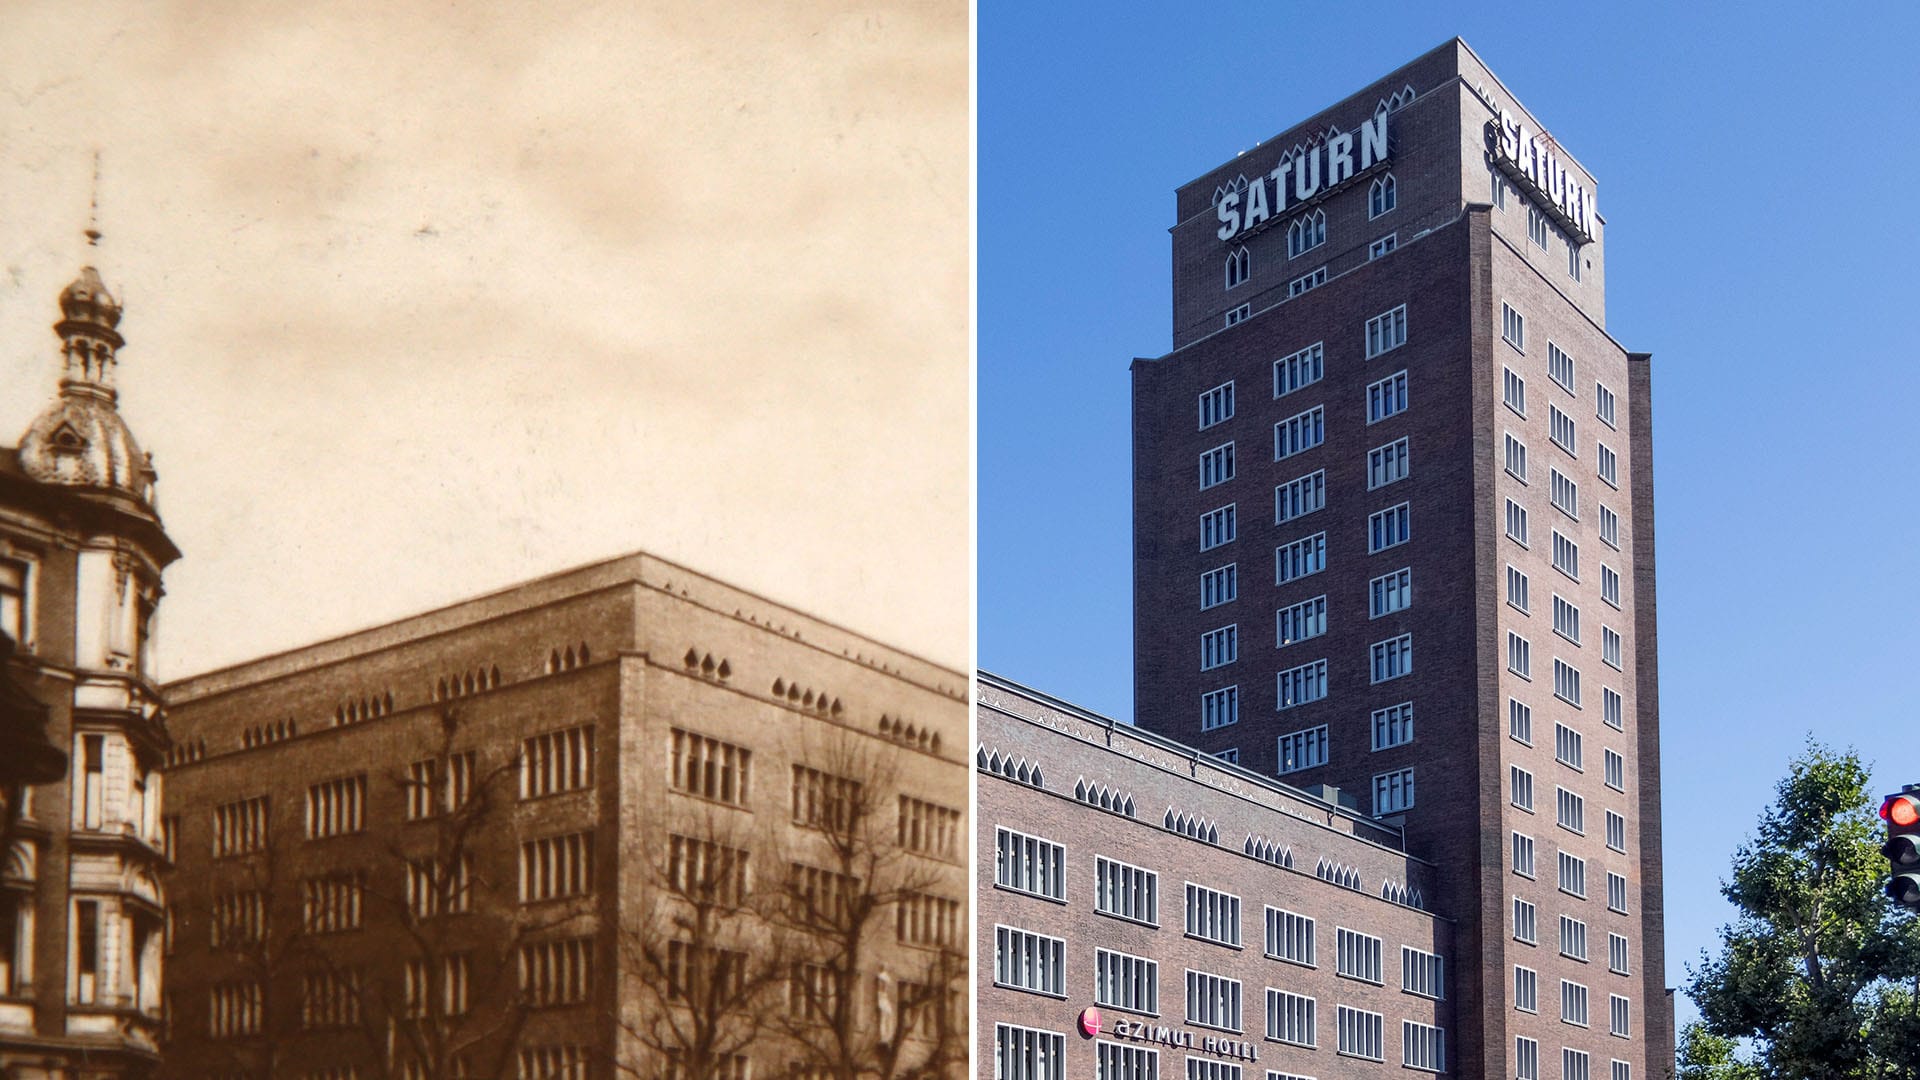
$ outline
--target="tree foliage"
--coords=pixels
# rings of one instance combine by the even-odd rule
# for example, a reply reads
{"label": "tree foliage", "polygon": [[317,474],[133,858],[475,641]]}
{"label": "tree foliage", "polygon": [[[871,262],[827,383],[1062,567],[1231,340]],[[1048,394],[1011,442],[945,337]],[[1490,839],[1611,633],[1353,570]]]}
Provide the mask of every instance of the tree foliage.
{"label": "tree foliage", "polygon": [[1681,1080],[1888,1080],[1920,1077],[1920,1022],[1916,1022],[1914,988],[1920,979],[1920,929],[1913,915],[1884,898],[1880,829],[1865,767],[1854,752],[1837,753],[1811,742],[1779,784],[1752,840],[1739,848],[1721,892],[1736,907],[1737,919],[1721,930],[1721,947],[1690,968],[1687,989],[1702,1017],[1683,1034],[1678,1073]]}

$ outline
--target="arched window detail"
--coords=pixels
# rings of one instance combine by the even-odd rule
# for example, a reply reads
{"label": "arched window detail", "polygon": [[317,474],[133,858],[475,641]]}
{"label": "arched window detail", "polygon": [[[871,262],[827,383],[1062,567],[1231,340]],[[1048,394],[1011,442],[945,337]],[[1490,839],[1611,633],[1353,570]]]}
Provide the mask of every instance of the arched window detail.
{"label": "arched window detail", "polygon": [[1394,209],[1397,204],[1397,187],[1395,179],[1390,172],[1373,180],[1369,192],[1369,219],[1376,218]]}
{"label": "arched window detail", "polygon": [[1289,223],[1287,234],[1289,259],[1321,246],[1326,240],[1326,219],[1324,210],[1316,209],[1309,213],[1298,216]]}
{"label": "arched window detail", "polygon": [[1250,277],[1250,253],[1248,248],[1241,246],[1227,255],[1225,263],[1225,288],[1229,290],[1245,282]]}

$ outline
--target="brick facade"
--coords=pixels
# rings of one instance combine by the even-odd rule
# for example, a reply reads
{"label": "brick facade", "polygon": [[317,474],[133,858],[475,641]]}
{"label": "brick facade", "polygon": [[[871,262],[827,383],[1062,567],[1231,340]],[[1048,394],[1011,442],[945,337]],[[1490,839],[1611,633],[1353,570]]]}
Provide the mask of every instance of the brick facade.
{"label": "brick facade", "polygon": [[[1458,39],[1180,188],[1173,244],[1175,351],[1134,362],[1135,706],[1138,724],[1295,784],[1340,787],[1366,810],[1403,822],[1408,849],[1436,865],[1436,909],[1455,915],[1460,966],[1455,999],[1459,1075],[1514,1077],[1517,1036],[1538,1040],[1541,1076],[1558,1076],[1562,1049],[1588,1053],[1595,1078],[1621,1060],[1632,1077],[1664,1077],[1672,1041],[1659,908],[1659,792],[1646,359],[1614,342],[1604,327],[1604,219],[1572,254],[1566,233],[1533,222],[1528,194],[1494,177],[1485,129],[1504,110],[1542,128]],[[1362,181],[1282,217],[1251,237],[1220,241],[1213,199],[1298,147],[1359,126],[1385,110],[1397,202],[1382,213]],[[1324,476],[1324,507],[1279,523],[1276,487],[1318,473]],[[1317,381],[1276,395],[1275,361],[1319,344],[1325,372]],[[1278,583],[1279,549],[1325,533],[1324,568]],[[1324,596],[1324,633],[1282,643],[1276,612]],[[1280,457],[1275,425],[1322,408],[1324,441]],[[1324,727],[1325,763],[1282,772],[1281,737]],[[1325,659],[1325,697],[1283,703],[1279,673]],[[1405,343],[1369,358],[1368,321],[1405,305]],[[1375,749],[1374,714],[1410,703],[1414,738]],[[1408,539],[1370,554],[1370,518],[1405,503]],[[1372,648],[1410,634],[1412,671],[1376,681]],[[1406,568],[1413,602],[1375,614],[1369,583]],[[1325,214],[1326,243],[1288,259],[1289,218]],[[1203,731],[1203,694],[1238,687],[1238,722]],[[1405,813],[1376,805],[1376,784],[1411,768],[1416,799]],[[1234,625],[1239,650],[1234,662],[1203,671],[1203,634]],[[1405,411],[1370,416],[1369,387],[1404,370]],[[1406,438],[1406,476],[1374,485],[1368,455]],[[1229,564],[1238,570],[1234,599],[1202,609],[1202,575]],[[1200,395],[1231,380],[1236,392],[1232,418],[1201,427]],[[1234,505],[1236,538],[1202,551],[1201,516]],[[1232,441],[1234,477],[1202,489],[1201,455]],[[1561,980],[1587,987],[1587,1025],[1560,1022]],[[1538,972],[1539,1013],[1515,1009],[1514,966]],[[1556,875],[1562,852],[1584,861],[1585,896],[1562,892]],[[1584,923],[1585,960],[1559,952],[1560,917]],[[1514,898],[1536,905],[1537,945],[1515,940]],[[1525,878],[1512,866],[1514,832],[1532,837],[1536,872]],[[1251,277],[1228,288],[1223,266],[1243,242]],[[1508,670],[1509,634],[1528,642],[1530,674]],[[1558,725],[1579,736],[1575,763],[1556,761]],[[1291,297],[1286,283],[1324,264],[1327,281]],[[1526,544],[1506,535],[1509,500],[1526,512]],[[1628,999],[1627,1034],[1609,1033],[1609,1000]],[[1625,972],[1609,970],[1610,934],[1627,939]],[[1528,582],[1525,610],[1508,600],[1509,568]],[[1556,634],[1556,599],[1578,610],[1578,626]],[[1608,873],[1625,879],[1626,911],[1608,903]],[[1570,387],[1559,386],[1549,348],[1572,359]],[[1556,146],[1573,181],[1595,191],[1593,177]],[[1512,702],[1530,710],[1530,732],[1509,733]],[[1525,446],[1526,468],[1508,471],[1508,436]],[[1556,660],[1578,672],[1579,692],[1556,684]],[[1531,810],[1515,804],[1515,769],[1531,784]],[[1525,320],[1520,342],[1509,343],[1506,308]],[[1524,383],[1524,403],[1507,404],[1508,372]],[[1584,820],[1557,825],[1561,793]],[[1578,555],[1556,569],[1556,532]],[[1229,326],[1225,319],[1243,303],[1251,314]],[[1607,694],[1618,694],[1619,718],[1607,716]],[[1555,445],[1571,421],[1570,451]],[[1392,233],[1391,251],[1369,250]]]}

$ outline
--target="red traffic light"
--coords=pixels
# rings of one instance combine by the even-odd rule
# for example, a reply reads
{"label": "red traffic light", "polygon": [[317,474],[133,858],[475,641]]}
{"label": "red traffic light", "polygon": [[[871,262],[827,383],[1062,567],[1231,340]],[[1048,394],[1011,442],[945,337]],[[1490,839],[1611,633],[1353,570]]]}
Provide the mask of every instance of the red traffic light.
{"label": "red traffic light", "polygon": [[1920,822],[1920,800],[1910,793],[1888,796],[1880,810],[1880,816],[1894,826],[1904,828],[1913,826]]}

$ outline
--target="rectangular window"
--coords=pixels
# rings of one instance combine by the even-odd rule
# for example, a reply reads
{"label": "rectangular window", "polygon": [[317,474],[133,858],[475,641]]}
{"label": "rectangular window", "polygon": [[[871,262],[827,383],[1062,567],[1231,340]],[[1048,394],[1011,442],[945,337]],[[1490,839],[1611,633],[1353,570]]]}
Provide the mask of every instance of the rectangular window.
{"label": "rectangular window", "polygon": [[1322,444],[1325,437],[1324,406],[1318,406],[1279,422],[1274,426],[1274,460],[1278,461]]}
{"label": "rectangular window", "polygon": [[1157,961],[1105,949],[1096,949],[1096,972],[1095,1001],[1098,1005],[1151,1015],[1158,1014],[1157,985]]}
{"label": "rectangular window", "polygon": [[1326,267],[1322,266],[1289,282],[1288,289],[1289,298],[1295,297],[1326,283],[1327,279]]}
{"label": "rectangular window", "polygon": [[344,870],[303,880],[302,913],[305,932],[312,934],[333,933],[357,929],[362,926],[365,884],[363,874]]}
{"label": "rectangular window", "polygon": [[1413,647],[1411,634],[1402,634],[1397,637],[1374,643],[1371,647],[1371,682],[1376,684],[1410,674],[1413,669]]}
{"label": "rectangular window", "polygon": [[[1064,1080],[1065,1034],[1032,1029],[1006,1024],[995,1024],[994,1074],[997,1080]],[[548,1075],[524,1073],[522,1075]]]}
{"label": "rectangular window", "polygon": [[1311,473],[1275,487],[1275,524],[1282,524],[1322,509],[1326,503],[1326,482],[1324,470],[1317,470]]}
{"label": "rectangular window", "polygon": [[1586,1052],[1563,1047],[1563,1063],[1561,1080],[1590,1080],[1589,1065],[1589,1056]]}
{"label": "rectangular window", "polygon": [[1510,804],[1530,813],[1534,810],[1533,777],[1531,773],[1517,765],[1510,765]]}
{"label": "rectangular window", "polygon": [[1543,250],[1547,249],[1548,244],[1549,226],[1547,220],[1537,207],[1529,205],[1528,210],[1529,214],[1528,229],[1529,238]]}
{"label": "rectangular window", "polygon": [[1576,282],[1580,281],[1582,272],[1579,246],[1570,240],[1567,244],[1567,254],[1568,258],[1567,267],[1569,276]]}
{"label": "rectangular window", "polygon": [[1568,703],[1576,706],[1580,705],[1580,672],[1556,657],[1554,661],[1554,678],[1555,696]]}
{"label": "rectangular window", "polygon": [[1376,618],[1408,608],[1411,603],[1411,568],[1403,568],[1391,573],[1372,579],[1369,585],[1369,602],[1370,618]]}
{"label": "rectangular window", "polygon": [[1225,326],[1231,327],[1249,318],[1251,314],[1251,308],[1250,303],[1244,303],[1230,310],[1225,314]]}
{"label": "rectangular window", "polygon": [[1410,536],[1410,516],[1409,503],[1404,503],[1372,514],[1369,518],[1369,555],[1409,541]]}
{"label": "rectangular window", "polygon": [[1507,667],[1510,672],[1523,678],[1530,679],[1530,641],[1509,630],[1507,638]]}
{"label": "rectangular window", "polygon": [[1606,824],[1606,842],[1608,847],[1613,850],[1624,853],[1626,849],[1626,824],[1625,817],[1612,810],[1606,810],[1605,814]]}
{"label": "rectangular window", "polygon": [[1198,399],[1199,429],[1203,430],[1233,417],[1235,409],[1234,390],[1234,383],[1230,381],[1200,394]]}
{"label": "rectangular window", "polygon": [[1609,1035],[1625,1038],[1630,1037],[1630,1003],[1628,998],[1618,995],[1610,995],[1610,1012]]}
{"label": "rectangular window", "polygon": [[409,862],[406,869],[405,898],[409,910],[417,920],[425,920],[444,914],[459,914],[471,911],[473,868],[472,853],[463,853],[443,863],[430,858]]}
{"label": "rectangular window", "polygon": [[525,799],[590,788],[594,782],[594,725],[583,725],[533,736],[523,740],[520,766],[520,798]]}
{"label": "rectangular window", "polygon": [[1554,632],[1577,646],[1580,640],[1579,608],[1556,593],[1552,598]]}
{"label": "rectangular window", "polygon": [[1322,343],[1317,342],[1311,346],[1275,361],[1273,370],[1274,382],[1274,398],[1279,398],[1321,380],[1324,374],[1324,352]]}
{"label": "rectangular window", "polygon": [[1191,1024],[1238,1032],[1242,1030],[1241,985],[1239,981],[1208,973],[1189,969],[1186,973],[1186,1021]]}
{"label": "rectangular window", "polygon": [[1582,961],[1587,960],[1586,925],[1583,921],[1562,914],[1559,919],[1559,951],[1563,956]]}
{"label": "rectangular window", "polygon": [[1046,839],[1003,828],[996,828],[995,884],[1002,888],[1061,901],[1066,901],[1064,880],[1065,846]]}
{"label": "rectangular window", "polygon": [[590,893],[593,888],[593,833],[587,831],[526,841],[520,845],[519,874],[519,898],[522,904]]}
{"label": "rectangular window", "polygon": [[1600,479],[1609,486],[1617,489],[1617,458],[1615,452],[1604,444],[1597,444],[1597,469]]}
{"label": "rectangular window", "polygon": [[1407,323],[1406,308],[1403,304],[1366,322],[1366,345],[1365,356],[1369,360],[1404,344],[1407,339]]}
{"label": "rectangular window", "polygon": [[1557,787],[1557,826],[1578,834],[1584,834],[1584,797],[1562,787]]}
{"label": "rectangular window", "polygon": [[1561,984],[1561,1022],[1583,1027],[1588,1025],[1588,989],[1585,985],[1562,979]]}
{"label": "rectangular window", "polygon": [[1199,489],[1204,490],[1230,480],[1234,477],[1234,445],[1230,442],[1204,452],[1199,457]]}
{"label": "rectangular window", "polygon": [[1548,372],[1551,379],[1569,393],[1575,393],[1575,364],[1573,359],[1556,345],[1550,341],[1548,345]]}
{"label": "rectangular window", "polygon": [[1324,531],[1276,548],[1276,584],[1283,584],[1323,570],[1326,564],[1326,535]]}
{"label": "rectangular window", "polygon": [[1621,695],[1610,688],[1603,688],[1603,720],[1608,726],[1618,730],[1623,730],[1623,700]]}
{"label": "rectangular window", "polygon": [[901,848],[915,853],[950,859],[959,858],[961,822],[964,816],[961,811],[901,794],[898,803],[898,843]]}
{"label": "rectangular window", "polygon": [[1327,628],[1327,612],[1326,597],[1322,595],[1281,609],[1277,613],[1277,647],[1282,647],[1323,635]]}
{"label": "rectangular window", "polygon": [[1414,739],[1414,715],[1412,702],[1404,702],[1390,707],[1374,710],[1371,715],[1372,749],[1377,751],[1409,743]]}
{"label": "rectangular window", "polygon": [[1579,732],[1563,724],[1555,723],[1555,757],[1557,762],[1567,765],[1577,771],[1583,771],[1582,737]]}
{"label": "rectangular window", "polygon": [[1585,876],[1585,860],[1565,851],[1561,851],[1558,858],[1559,880],[1558,886],[1561,891],[1582,898],[1586,897]]}
{"label": "rectangular window", "polygon": [[1374,813],[1377,817],[1410,810],[1415,804],[1415,783],[1414,768],[1408,768],[1374,775],[1373,781],[1373,803]]}
{"label": "rectangular window", "polygon": [[310,786],[307,791],[305,811],[306,834],[309,839],[344,835],[361,832],[365,823],[364,815],[367,783],[365,773],[355,776],[331,780]]}
{"label": "rectangular window", "polygon": [[1617,513],[1610,508],[1602,504],[1599,511],[1600,526],[1599,533],[1602,541],[1615,550],[1619,550],[1619,519]]}
{"label": "rectangular window", "polygon": [[1515,831],[1511,835],[1511,858],[1514,873],[1529,878],[1535,877],[1535,846],[1533,837]]}
{"label": "rectangular window", "polygon": [[1239,897],[1188,882],[1185,888],[1185,931],[1188,936],[1236,947],[1241,943]]}
{"label": "rectangular window", "polygon": [[1368,486],[1370,491],[1408,477],[1410,470],[1409,440],[1404,437],[1393,442],[1371,450],[1368,459]]}
{"label": "rectangular window", "polygon": [[1368,424],[1373,424],[1405,411],[1409,406],[1408,387],[1408,373],[1403,370],[1369,385],[1367,389],[1368,413]]}
{"label": "rectangular window", "polygon": [[1559,410],[1557,406],[1550,405],[1550,440],[1557,446],[1576,458],[1578,458],[1576,428],[1573,418]]}
{"label": "rectangular window", "polygon": [[1201,670],[1205,671],[1232,663],[1237,660],[1237,623],[1202,634],[1201,644]]}
{"label": "rectangular window", "polygon": [[1579,516],[1577,483],[1556,469],[1550,469],[1551,491],[1551,501],[1554,507],[1569,517],[1577,520]]}
{"label": "rectangular window", "polygon": [[864,785],[859,781],[796,764],[792,768],[791,797],[791,819],[796,825],[839,833],[857,826],[859,809],[866,804],[862,793]]}
{"label": "rectangular window", "polygon": [[1504,211],[1506,204],[1507,183],[1499,171],[1490,165],[1489,169],[1490,181],[1490,202],[1493,208]]}
{"label": "rectangular window", "polygon": [[1615,790],[1624,791],[1624,761],[1623,756],[1611,749],[1605,749],[1604,754],[1604,774],[1606,786]]}
{"label": "rectangular window", "polygon": [[995,985],[1008,988],[1061,997],[1065,997],[1064,974],[1064,940],[1001,925],[995,927]]}
{"label": "rectangular window", "polygon": [[[584,1003],[592,996],[594,941],[590,938],[575,938],[522,945],[518,950],[519,989],[526,1004],[535,1007]],[[737,980],[747,961],[743,954],[731,950],[690,948],[680,941],[670,943],[670,955],[677,950],[683,980],[687,966],[704,966],[706,977],[725,983]]]}
{"label": "rectangular window", "polygon": [[1554,567],[1570,579],[1578,581],[1578,548],[1575,542],[1555,530],[1552,535],[1552,559]]}
{"label": "rectangular window", "polygon": [[1238,748],[1229,748],[1213,752],[1213,756],[1222,761],[1237,764],[1239,763],[1239,752]]}
{"label": "rectangular window", "polygon": [[729,908],[738,907],[747,897],[747,874],[751,853],[707,838],[670,834],[668,871],[666,883],[669,894],[689,901]]}
{"label": "rectangular window", "polygon": [[1383,984],[1382,939],[1342,927],[1336,927],[1337,973],[1342,976],[1378,984]]}
{"label": "rectangular window", "polygon": [[1325,764],[1328,759],[1328,727],[1323,725],[1284,735],[1279,738],[1279,773],[1284,774]]}
{"label": "rectangular window", "polygon": [[1506,600],[1508,604],[1523,613],[1530,613],[1529,582],[1527,575],[1512,565],[1506,567]]}
{"label": "rectangular window", "polygon": [[1525,385],[1523,377],[1508,368],[1503,368],[1503,402],[1511,411],[1523,417],[1526,413],[1526,404]]}
{"label": "rectangular window", "polygon": [[1609,970],[1615,974],[1629,975],[1629,945],[1627,937],[1609,932]]}
{"label": "rectangular window", "polygon": [[1505,471],[1523,483],[1527,482],[1527,448],[1522,441],[1510,433],[1506,433],[1503,438],[1504,464]]}
{"label": "rectangular window", "polygon": [[1280,672],[1278,678],[1277,709],[1282,710],[1326,698],[1328,686],[1328,672],[1327,661],[1323,659]]}
{"label": "rectangular window", "polygon": [[1525,352],[1525,331],[1524,316],[1504,301],[1502,307],[1502,328],[1503,340],[1521,352]]}
{"label": "rectangular window", "polygon": [[1230,504],[1209,512],[1201,517],[1201,550],[1205,551],[1232,541],[1237,537],[1236,504]]}
{"label": "rectangular window", "polygon": [[1159,1080],[1159,1050],[1098,1040],[1096,1044],[1096,1080]]}
{"label": "rectangular window", "polygon": [[29,573],[27,564],[8,560],[0,560],[0,628],[17,642],[24,642],[27,637],[27,584]]}
{"label": "rectangular window", "polygon": [[1603,663],[1618,670],[1622,668],[1622,642],[1621,635],[1611,628],[1603,626],[1602,653]]}
{"label": "rectangular window", "polygon": [[1310,1048],[1316,1046],[1316,1002],[1314,998],[1268,987],[1266,991],[1266,1038],[1277,1041]]}
{"label": "rectangular window", "polygon": [[1202,695],[1202,707],[1201,730],[1206,731],[1237,723],[1239,703],[1237,685],[1207,692]]}
{"label": "rectangular window", "polygon": [[258,796],[216,806],[214,818],[213,854],[216,858],[244,854],[266,849],[269,835],[269,796]]}
{"label": "rectangular window", "polygon": [[1611,1063],[1611,1080],[1631,1080],[1631,1067],[1629,1062],[1613,1059]]}
{"label": "rectangular window", "polygon": [[1531,731],[1531,708],[1517,699],[1509,698],[1509,736],[1524,745],[1532,746]]}
{"label": "rectangular window", "polygon": [[1157,926],[1157,876],[1154,872],[1104,857],[1096,857],[1096,912],[1151,926]]}
{"label": "rectangular window", "polygon": [[1417,1070],[1437,1073],[1445,1071],[1445,1046],[1444,1029],[1410,1020],[1402,1020],[1403,1042],[1403,1067]]}
{"label": "rectangular window", "polygon": [[1514,971],[1514,994],[1516,1011],[1534,1013],[1538,1012],[1537,995],[1537,973],[1533,970],[1516,964]]}
{"label": "rectangular window", "polygon": [[1523,1036],[1516,1036],[1515,1044],[1516,1080],[1541,1080],[1539,1069],[1539,1052],[1537,1040]]}
{"label": "rectangular window", "polygon": [[1441,956],[1408,946],[1402,946],[1403,972],[1403,991],[1414,995],[1437,999],[1444,999],[1444,962]]}
{"label": "rectangular window", "polygon": [[1201,577],[1201,609],[1203,610],[1232,601],[1237,598],[1237,564],[1229,564],[1206,572]]}
{"label": "rectangular window", "polygon": [[1601,595],[1604,602],[1617,609],[1621,607],[1620,590],[1620,574],[1610,566],[1602,564],[1601,569]]}
{"label": "rectangular window", "polygon": [[1315,954],[1315,919],[1280,909],[1266,907],[1265,912],[1265,956],[1311,967],[1318,965]]}
{"label": "rectangular window", "polygon": [[1528,546],[1528,526],[1526,509],[1522,505],[1511,499],[1507,499],[1505,505],[1505,532],[1507,537],[1517,542],[1524,548]]}
{"label": "rectangular window", "polygon": [[1513,935],[1516,940],[1529,945],[1537,943],[1537,918],[1535,904],[1518,897],[1513,897]]}
{"label": "rectangular window", "polygon": [[1627,897],[1627,882],[1624,876],[1609,871],[1607,875],[1608,885],[1608,907],[1610,911],[1624,913],[1628,912]]}
{"label": "rectangular window", "polygon": [[1597,418],[1609,428],[1615,428],[1615,394],[1604,384],[1596,382],[1596,410]]}
{"label": "rectangular window", "polygon": [[1397,233],[1381,237],[1370,243],[1369,248],[1369,260],[1376,259],[1394,251],[1397,246]]}
{"label": "rectangular window", "polygon": [[671,788],[683,793],[736,806],[746,806],[749,800],[751,750],[676,728],[671,730]]}
{"label": "rectangular window", "polygon": [[1341,1055],[1384,1061],[1382,1026],[1383,1015],[1356,1009],[1340,1004],[1337,1008],[1337,1027],[1338,1031],[1337,1052]]}

